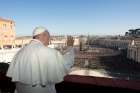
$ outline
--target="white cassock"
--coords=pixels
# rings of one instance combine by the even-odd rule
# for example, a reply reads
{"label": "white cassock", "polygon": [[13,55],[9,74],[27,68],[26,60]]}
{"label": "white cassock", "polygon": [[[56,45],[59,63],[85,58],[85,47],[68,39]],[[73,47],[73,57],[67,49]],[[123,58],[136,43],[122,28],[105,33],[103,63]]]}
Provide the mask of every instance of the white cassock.
{"label": "white cassock", "polygon": [[20,50],[15,56],[12,61],[8,70],[7,75],[9,77],[11,77],[13,82],[16,82],[16,87],[17,93],[56,93],[55,86],[56,83],[62,82],[65,75],[67,75],[70,69],[74,62],[74,53],[73,48],[68,48],[69,52],[68,52],[64,55],[63,55],[58,51],[54,49],[45,46],[38,40],[32,40],[29,44]]}

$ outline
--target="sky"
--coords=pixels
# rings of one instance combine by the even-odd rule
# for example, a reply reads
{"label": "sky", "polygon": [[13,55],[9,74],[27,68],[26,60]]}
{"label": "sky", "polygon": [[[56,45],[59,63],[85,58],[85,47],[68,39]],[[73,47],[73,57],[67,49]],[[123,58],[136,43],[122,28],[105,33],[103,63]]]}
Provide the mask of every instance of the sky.
{"label": "sky", "polygon": [[47,28],[52,35],[81,35],[79,34],[86,35],[123,35],[130,29],[140,28],[140,0],[0,0],[0,17],[14,20],[16,25],[16,35],[19,36],[32,35],[32,32],[35,27],[39,26],[43,26]]}

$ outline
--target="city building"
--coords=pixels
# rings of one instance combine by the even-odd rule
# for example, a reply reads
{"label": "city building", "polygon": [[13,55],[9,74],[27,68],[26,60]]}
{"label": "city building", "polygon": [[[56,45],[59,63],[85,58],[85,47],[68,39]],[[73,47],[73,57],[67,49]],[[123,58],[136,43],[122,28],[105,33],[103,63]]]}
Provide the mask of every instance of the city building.
{"label": "city building", "polygon": [[[0,18],[0,49],[4,49],[6,48],[10,49],[8,48],[22,47],[26,45],[32,40],[32,36],[26,36],[16,37],[15,26],[15,22],[12,20]],[[66,44],[67,36],[51,36],[50,46],[54,48],[59,47],[65,46]],[[74,44],[75,46],[79,45],[79,38],[78,36],[74,36],[74,42],[75,40]]]}
{"label": "city building", "polygon": [[104,47],[109,48],[120,50],[126,50],[126,55],[128,59],[133,60],[130,62],[135,62],[140,63],[140,38],[136,38],[132,40],[130,39],[122,40],[118,40],[104,39],[98,39],[93,41],[92,44]]}
{"label": "city building", "polygon": [[15,41],[14,42],[14,46],[17,47],[22,47],[26,45],[32,40],[32,36],[23,36],[19,37],[16,37]]}
{"label": "city building", "polygon": [[133,61],[133,62],[137,62],[140,63],[140,42],[138,41],[133,40],[131,44],[129,44],[127,52],[127,58]]}
{"label": "city building", "polygon": [[14,46],[15,34],[16,36],[15,29],[15,22],[12,20],[11,20],[0,18],[0,46],[1,50],[3,48],[13,47]]}
{"label": "city building", "polygon": [[[67,36],[51,36],[50,43],[50,45],[49,46],[53,48],[58,48],[66,46]],[[32,36],[23,36],[19,37],[16,37],[15,41],[14,42],[14,46],[17,47],[22,47],[26,45],[32,40]],[[74,46],[78,46],[79,44],[79,37],[77,36],[72,37],[74,38]]]}

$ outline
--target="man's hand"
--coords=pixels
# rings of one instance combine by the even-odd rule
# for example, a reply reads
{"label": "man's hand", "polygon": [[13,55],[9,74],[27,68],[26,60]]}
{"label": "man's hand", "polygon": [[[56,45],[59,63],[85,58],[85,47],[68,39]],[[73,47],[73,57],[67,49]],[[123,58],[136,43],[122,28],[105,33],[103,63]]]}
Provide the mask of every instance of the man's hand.
{"label": "man's hand", "polygon": [[72,36],[67,36],[67,46],[73,46],[74,42],[74,40]]}

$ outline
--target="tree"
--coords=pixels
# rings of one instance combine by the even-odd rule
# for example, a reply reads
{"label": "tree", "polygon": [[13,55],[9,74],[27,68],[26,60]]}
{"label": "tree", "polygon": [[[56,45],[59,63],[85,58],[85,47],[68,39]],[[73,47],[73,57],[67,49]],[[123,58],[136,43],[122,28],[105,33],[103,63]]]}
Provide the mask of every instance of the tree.
{"label": "tree", "polygon": [[127,32],[125,33],[130,35],[129,36],[135,37],[139,37],[140,35],[140,29],[129,29],[128,32],[129,30],[128,34]]}

